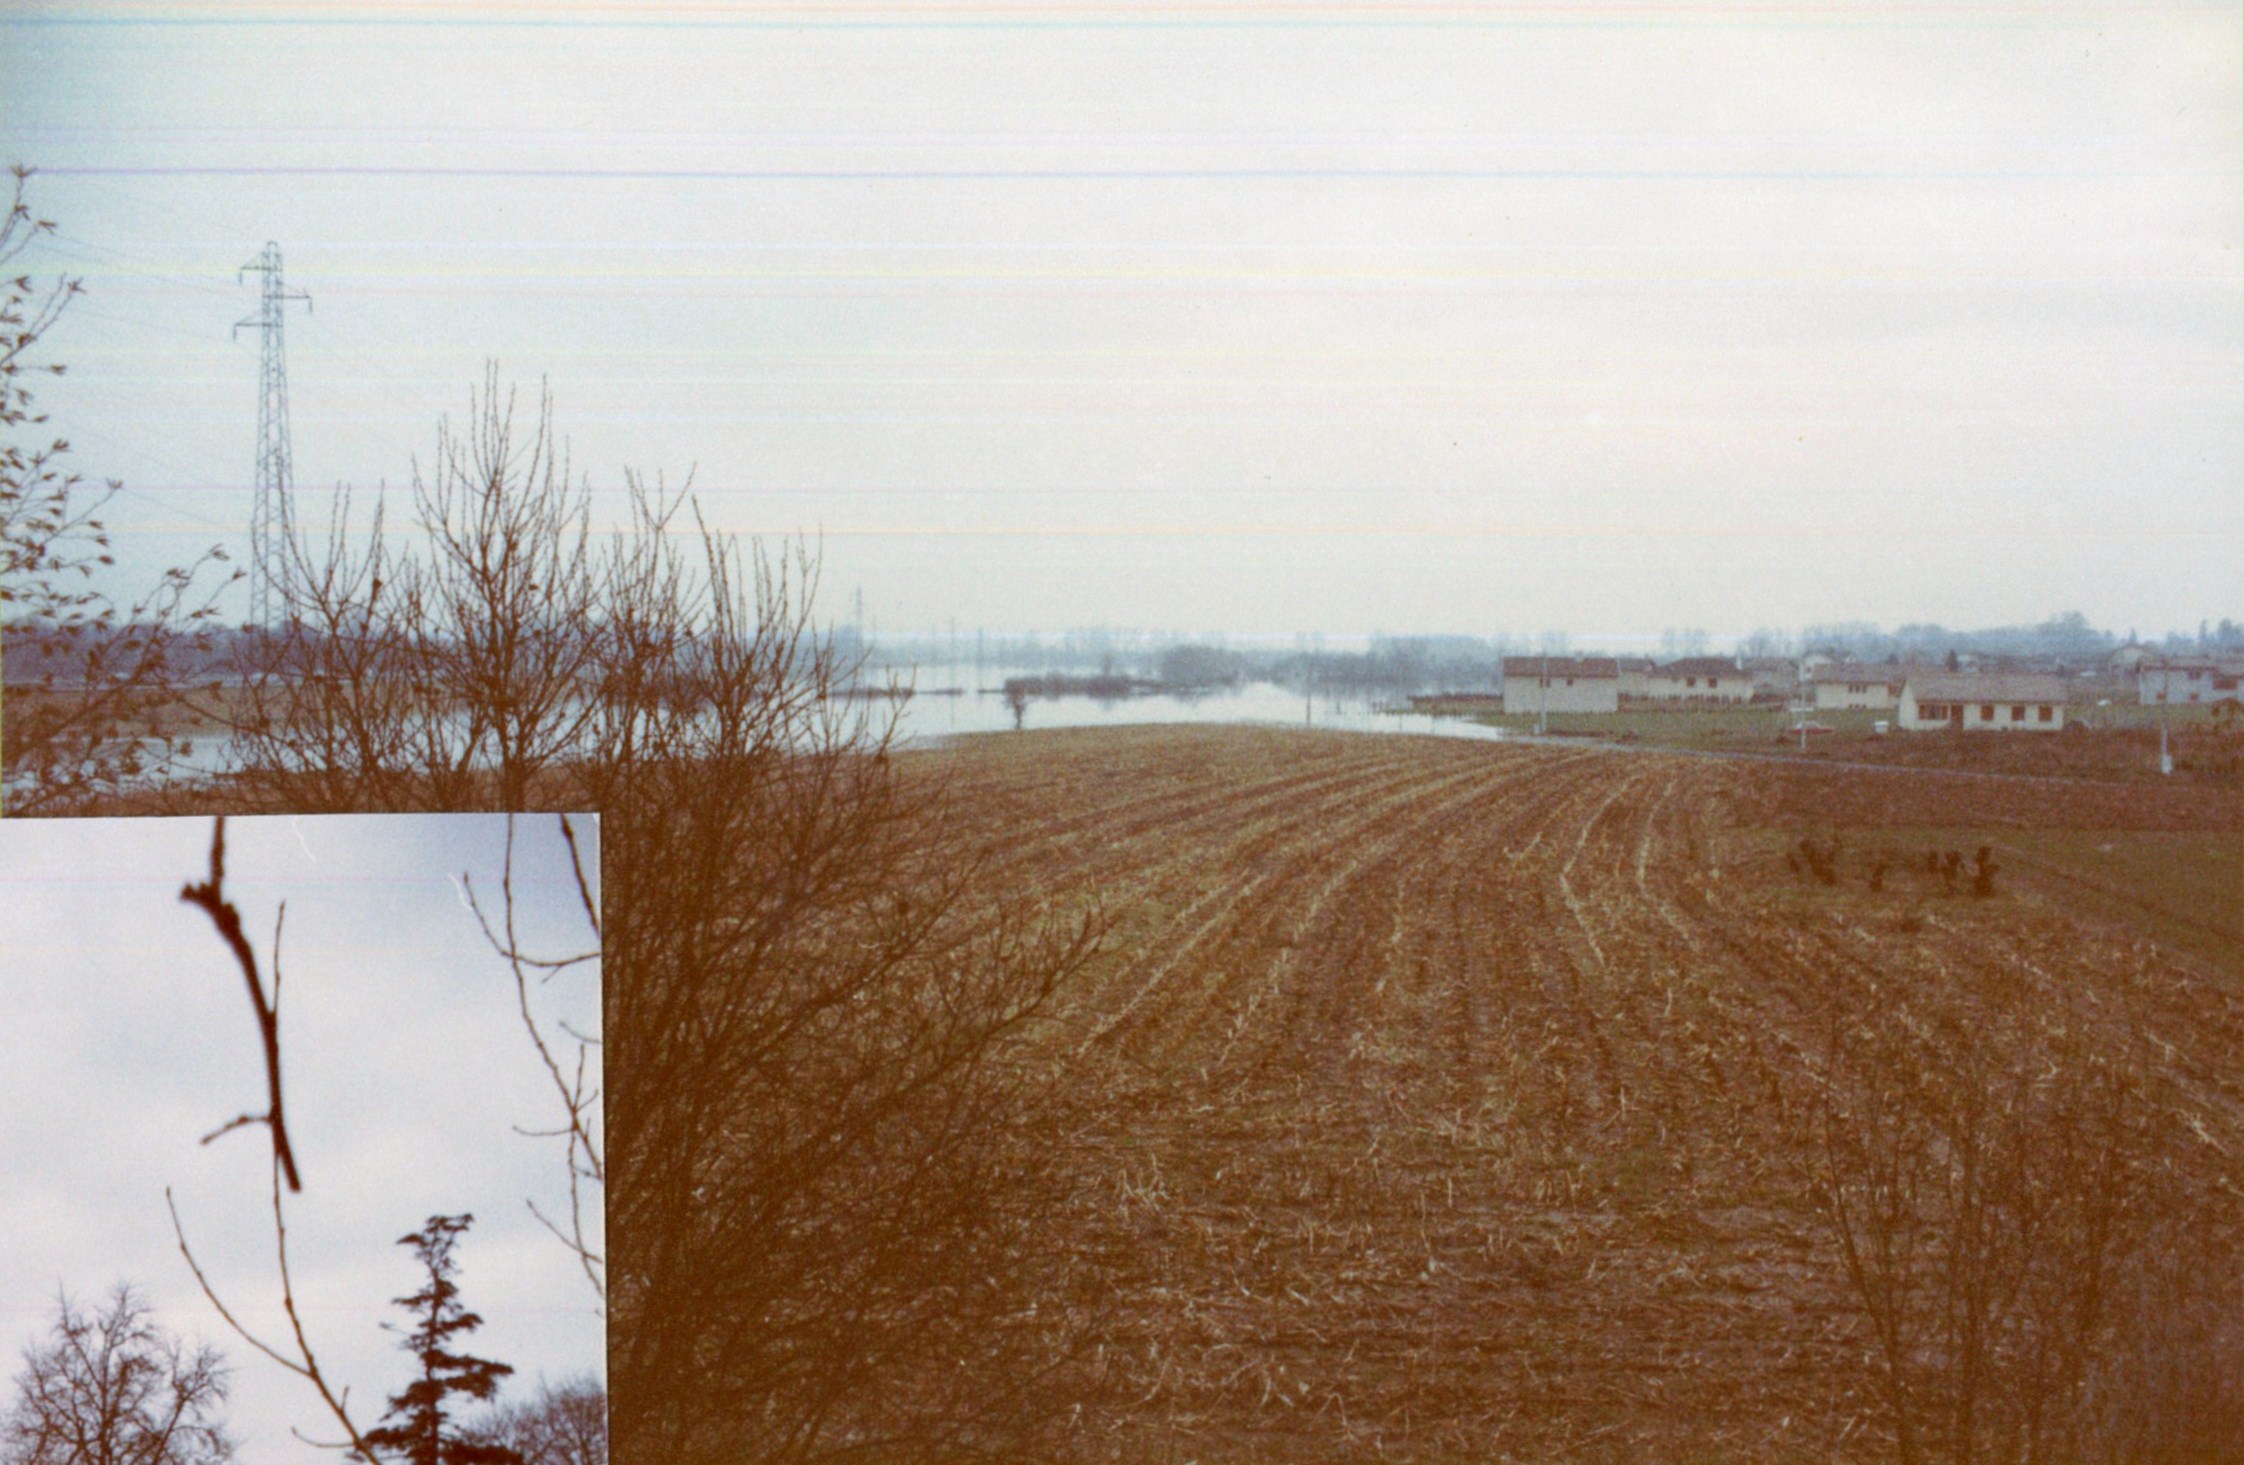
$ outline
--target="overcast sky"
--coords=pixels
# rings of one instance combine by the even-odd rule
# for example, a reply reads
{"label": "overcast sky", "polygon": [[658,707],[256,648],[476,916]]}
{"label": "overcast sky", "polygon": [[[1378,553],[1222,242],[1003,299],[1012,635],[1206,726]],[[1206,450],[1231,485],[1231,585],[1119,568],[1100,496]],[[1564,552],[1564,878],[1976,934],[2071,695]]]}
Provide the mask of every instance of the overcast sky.
{"label": "overcast sky", "polygon": [[256,303],[233,272],[271,238],[314,306],[287,325],[299,488],[403,482],[490,357],[523,383],[549,378],[579,468],[611,494],[627,467],[697,477],[718,525],[761,532],[823,531],[833,612],[858,585],[882,627],[1130,625],[1241,632],[1745,630],[1841,618],[2011,623],[2070,608],[2146,634],[2234,613],[2244,526],[2244,13],[2230,0],[2196,4],[1213,5],[1186,14],[1106,2],[803,9],[764,4],[204,5],[10,3],[0,19],[0,131],[63,231],[43,261],[83,273],[90,292],[52,342],[74,372],[48,396],[84,467],[137,490],[117,516],[143,560],[246,531],[256,415],[256,344],[228,332]]}
{"label": "overcast sky", "polygon": [[[604,1373],[604,1333],[587,1280],[525,1204],[567,1214],[561,1145],[514,1131],[552,1127],[560,1111],[520,1025],[510,971],[488,951],[454,881],[463,870],[496,891],[504,839],[503,817],[414,817],[230,819],[228,887],[264,959],[283,899],[281,1030],[286,1114],[305,1189],[287,1200],[292,1274],[301,1311],[324,1370],[350,1388],[354,1415],[369,1428],[415,1367],[381,1324],[405,1320],[391,1302],[419,1285],[411,1251],[393,1243],[433,1214],[474,1214],[458,1248],[464,1302],[488,1320],[464,1350],[512,1364],[522,1382]],[[277,1342],[286,1338],[273,1259],[268,1135],[253,1127],[197,1143],[239,1112],[265,1109],[262,1049],[244,981],[203,913],[178,901],[179,887],[208,873],[208,819],[10,821],[0,825],[0,1303],[0,1366],[11,1402],[22,1346],[46,1334],[58,1286],[95,1305],[119,1279],[141,1285],[163,1324],[220,1345],[236,1366],[232,1419],[246,1465],[334,1459],[291,1438],[290,1428],[334,1438],[312,1392],[232,1336],[201,1295],[176,1246],[164,1200],[171,1186],[197,1257],[238,1317]],[[557,953],[584,940],[585,926],[555,827],[542,817],[520,824],[516,886],[526,937]],[[597,968],[556,979],[537,994],[544,1011],[598,1024]]]}

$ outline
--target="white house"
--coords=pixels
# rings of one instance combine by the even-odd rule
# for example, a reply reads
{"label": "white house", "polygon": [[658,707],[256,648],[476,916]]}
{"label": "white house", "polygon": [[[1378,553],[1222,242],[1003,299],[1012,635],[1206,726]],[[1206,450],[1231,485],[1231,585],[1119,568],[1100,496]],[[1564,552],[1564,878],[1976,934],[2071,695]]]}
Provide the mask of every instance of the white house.
{"label": "white house", "polygon": [[1503,664],[1503,706],[1507,715],[1536,715],[1542,713],[1612,713],[1618,710],[1619,669],[1614,658],[1554,656],[1505,657]]}
{"label": "white house", "polygon": [[1890,709],[1899,704],[1910,670],[1898,664],[1868,665],[1849,663],[1832,663],[1817,668],[1813,674],[1813,701],[1817,710],[1872,709]]}
{"label": "white house", "polygon": [[2068,691],[2064,677],[2037,673],[1931,673],[1912,671],[1903,687],[1897,723],[1904,730],[1958,729],[1965,731],[2056,731],[2064,727]]}
{"label": "white house", "polygon": [[2244,679],[2244,656],[2165,656],[2141,660],[2136,669],[2139,700],[2146,705],[2204,703],[2244,700],[2239,691],[2240,679]]}
{"label": "white house", "polygon": [[1718,658],[1684,658],[1653,668],[1646,678],[1643,696],[1650,700],[1669,702],[1707,702],[1740,703],[1751,701],[1753,693],[1753,677],[1734,662]]}

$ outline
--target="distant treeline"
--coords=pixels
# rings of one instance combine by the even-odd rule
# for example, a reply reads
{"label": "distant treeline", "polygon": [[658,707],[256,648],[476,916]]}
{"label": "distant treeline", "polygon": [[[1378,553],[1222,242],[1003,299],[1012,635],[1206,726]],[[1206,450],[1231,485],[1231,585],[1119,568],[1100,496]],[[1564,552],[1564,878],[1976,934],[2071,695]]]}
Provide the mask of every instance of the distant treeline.
{"label": "distant treeline", "polygon": [[2244,646],[2244,625],[2225,617],[2218,622],[2202,621],[2195,634],[2173,630],[2158,638],[2145,638],[2131,630],[2124,635],[2092,626],[2083,614],[2073,610],[2036,624],[1956,631],[1934,623],[1909,623],[1888,631],[1867,622],[1840,622],[1806,626],[1796,638],[1759,631],[1741,647],[1748,654],[1789,654],[1821,650],[1840,652],[1860,661],[1934,659],[1953,651],[1992,656],[2058,658],[2078,663],[2099,659],[2123,644],[2143,644],[2174,653]]}
{"label": "distant treeline", "polygon": [[[1498,689],[1505,655],[1576,650],[1567,636],[1374,635],[1366,650],[1235,648],[1214,637],[1197,639],[1173,633],[1094,628],[1050,635],[969,633],[860,640],[846,627],[835,634],[835,648],[844,665],[864,654],[871,669],[957,661],[1048,673],[1094,672],[1104,678],[1158,682],[1171,687],[1216,687],[1257,680],[1337,690],[1470,691]],[[2244,623],[2228,618],[2153,638],[2096,628],[2075,610],[2035,624],[1958,630],[1931,623],[1907,623],[1890,630],[1869,622],[1821,622],[1794,632],[1760,629],[1737,641],[1734,650],[1743,657],[1787,658],[1818,650],[1865,662],[1942,659],[1951,651],[1985,656],[2055,658],[2081,664],[2101,659],[2122,644],[2135,643],[2174,653],[2244,648]],[[31,685],[62,663],[85,636],[65,628],[11,622],[0,637],[0,677],[13,685]],[[222,679],[245,661],[257,638],[247,629],[212,629],[172,637],[168,660],[173,680],[191,683]],[[1705,632],[1668,633],[1661,642],[1665,654],[1709,654]]]}

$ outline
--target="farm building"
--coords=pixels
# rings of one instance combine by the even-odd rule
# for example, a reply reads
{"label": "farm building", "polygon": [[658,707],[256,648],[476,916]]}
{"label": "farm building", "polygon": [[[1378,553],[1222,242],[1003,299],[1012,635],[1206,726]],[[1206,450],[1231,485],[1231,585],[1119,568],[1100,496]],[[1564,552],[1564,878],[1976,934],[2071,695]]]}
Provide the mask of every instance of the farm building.
{"label": "farm building", "polygon": [[1509,715],[1553,713],[1612,713],[1618,710],[1619,668],[1614,658],[1551,656],[1506,657],[1503,664],[1504,712]]}
{"label": "farm building", "polygon": [[1820,710],[1863,709],[1889,709],[1899,704],[1908,676],[1908,668],[1896,664],[1874,665],[1831,663],[1817,669],[1813,676],[1813,705]]}
{"label": "farm building", "polygon": [[1646,697],[1650,678],[1655,670],[1656,663],[1651,658],[1625,657],[1616,659],[1618,674],[1617,692],[1622,700]]}
{"label": "farm building", "polygon": [[1707,702],[1740,703],[1751,701],[1754,684],[1750,675],[1733,662],[1718,658],[1684,658],[1653,668],[1646,680],[1643,696],[1649,700],[1665,702]]}
{"label": "farm building", "polygon": [[2064,727],[2068,694],[2065,678],[2051,674],[2017,673],[1910,673],[1901,696],[1898,725],[1905,730],[1958,729],[1968,731],[2055,731]]}
{"label": "farm building", "polygon": [[2204,703],[2244,700],[2239,691],[2240,679],[2244,679],[2244,656],[2168,656],[2142,659],[2136,670],[2139,701],[2146,705]]}

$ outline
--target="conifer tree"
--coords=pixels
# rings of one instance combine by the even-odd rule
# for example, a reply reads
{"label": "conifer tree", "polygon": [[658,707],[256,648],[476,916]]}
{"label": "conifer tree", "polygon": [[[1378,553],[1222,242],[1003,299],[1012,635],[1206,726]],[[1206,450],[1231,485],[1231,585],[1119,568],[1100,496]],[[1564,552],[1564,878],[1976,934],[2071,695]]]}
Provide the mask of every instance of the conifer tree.
{"label": "conifer tree", "polygon": [[458,1267],[452,1255],[457,1239],[472,1223],[472,1215],[431,1216],[420,1230],[401,1238],[398,1244],[411,1247],[426,1272],[426,1283],[417,1293],[394,1300],[414,1321],[400,1344],[420,1360],[421,1376],[392,1398],[382,1426],[365,1435],[366,1444],[409,1465],[524,1465],[519,1451],[458,1427],[446,1407],[453,1396],[488,1402],[512,1366],[455,1352],[454,1341],[482,1325],[482,1317],[465,1309],[455,1277]]}

